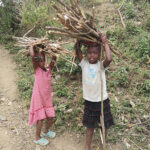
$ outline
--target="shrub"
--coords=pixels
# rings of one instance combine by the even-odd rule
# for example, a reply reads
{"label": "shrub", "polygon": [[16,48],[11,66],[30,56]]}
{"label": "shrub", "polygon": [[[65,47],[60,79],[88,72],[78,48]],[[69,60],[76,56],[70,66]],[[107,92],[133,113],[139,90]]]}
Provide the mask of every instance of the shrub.
{"label": "shrub", "polygon": [[25,29],[23,30],[28,30],[32,28],[34,26],[36,27],[34,32],[31,34],[34,34],[38,36],[44,36],[45,34],[45,30],[43,30],[45,26],[50,25],[50,26],[52,25],[56,27],[58,24],[56,22],[52,21],[55,13],[55,11],[53,10],[51,5],[52,1],[41,1],[41,0],[37,2],[38,1],[32,0],[26,0],[22,2],[21,14],[22,18],[21,23],[21,28]]}
{"label": "shrub", "polygon": [[144,25],[143,25],[145,29],[149,32],[150,32],[150,17],[148,18],[147,18]]}
{"label": "shrub", "polygon": [[140,28],[136,26],[133,22],[128,22],[126,25],[126,30],[129,35],[136,35],[142,30]]}
{"label": "shrub", "polygon": [[150,90],[150,81],[148,80],[146,80],[142,83],[140,83],[137,85],[138,93],[145,96],[149,96]]}
{"label": "shrub", "polygon": [[123,9],[123,14],[127,19],[131,19],[135,17],[136,15],[133,3],[131,2],[126,2],[123,6],[122,11]]}
{"label": "shrub", "polygon": [[135,49],[137,56],[137,57],[141,58],[141,63],[142,61],[145,62],[147,61],[147,56],[150,56],[150,38],[148,34],[144,33],[143,33],[137,38],[137,42],[138,41],[136,46]]}
{"label": "shrub", "polygon": [[110,73],[110,77],[109,78],[113,80],[108,80],[108,84],[110,90],[110,88],[114,89],[111,87],[117,88],[118,86],[126,88],[128,84],[128,75],[126,69],[122,67],[123,68],[119,68],[117,71],[111,72]]}
{"label": "shrub", "polygon": [[8,42],[12,40],[11,35],[16,31],[14,30],[18,29],[18,25],[20,21],[18,18],[19,18],[18,14],[17,13],[16,6],[15,8],[16,5],[10,1],[3,1],[3,5],[0,6],[0,41],[2,44],[6,44],[7,42],[8,40]]}

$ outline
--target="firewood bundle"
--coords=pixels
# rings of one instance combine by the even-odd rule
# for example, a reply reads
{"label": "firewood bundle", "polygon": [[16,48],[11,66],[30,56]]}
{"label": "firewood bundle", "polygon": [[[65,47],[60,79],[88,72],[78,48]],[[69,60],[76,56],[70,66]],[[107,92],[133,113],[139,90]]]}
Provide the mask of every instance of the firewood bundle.
{"label": "firewood bundle", "polygon": [[[70,0],[70,2],[71,6],[66,5],[63,1],[59,0],[57,0],[60,5],[56,5],[56,4],[54,1],[52,5],[54,9],[56,9],[58,13],[57,14],[57,18],[53,18],[64,26],[64,28],[48,27],[46,27],[47,33],[50,34],[55,34],[64,36],[77,39],[80,40],[97,43],[100,43],[100,38],[96,28],[94,24],[94,20],[95,16],[94,8],[93,6],[92,14],[90,19],[87,19],[87,18],[83,10],[81,9],[80,8],[77,0]],[[109,46],[112,51],[113,52],[118,55],[118,53],[114,50],[118,50],[117,49],[109,40],[108,42]]]}
{"label": "firewood bundle", "polygon": [[37,38],[29,37],[15,37],[13,38],[17,40],[17,42],[16,46],[23,47],[23,49],[19,52],[24,54],[27,55],[29,54],[29,47],[31,42],[33,46],[33,47],[37,49],[38,51],[43,52],[44,52],[44,54],[48,57],[52,58],[54,56],[58,58],[60,58],[73,64],[76,65],[75,63],[70,61],[64,57],[64,56],[68,55],[72,57],[72,58],[74,57],[74,53],[69,51],[61,46],[62,44],[66,44],[65,43],[61,43],[56,41],[54,42],[55,41],[50,41],[49,39],[45,37],[41,39]]}

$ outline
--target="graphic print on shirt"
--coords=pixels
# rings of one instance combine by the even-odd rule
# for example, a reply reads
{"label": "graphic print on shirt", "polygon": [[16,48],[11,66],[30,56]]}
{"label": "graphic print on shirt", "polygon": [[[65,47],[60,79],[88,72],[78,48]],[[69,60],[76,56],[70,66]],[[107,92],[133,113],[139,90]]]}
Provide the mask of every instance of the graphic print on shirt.
{"label": "graphic print on shirt", "polygon": [[86,79],[85,78],[85,83],[87,83],[90,87],[90,85],[94,86],[96,83],[96,77],[97,69],[95,68],[87,68],[87,73],[88,75]]}
{"label": "graphic print on shirt", "polygon": [[96,69],[94,68],[88,68],[88,76],[89,74],[91,78],[94,78],[96,74]]}

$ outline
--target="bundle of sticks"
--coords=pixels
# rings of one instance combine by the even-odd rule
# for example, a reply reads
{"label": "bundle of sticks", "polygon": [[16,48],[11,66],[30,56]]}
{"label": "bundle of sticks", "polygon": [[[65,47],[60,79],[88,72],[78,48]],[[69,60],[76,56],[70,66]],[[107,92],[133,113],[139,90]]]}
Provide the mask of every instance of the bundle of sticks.
{"label": "bundle of sticks", "polygon": [[[95,15],[94,8],[95,10],[94,6],[93,6],[91,18],[89,20],[86,16],[83,10],[80,8],[77,0],[70,0],[70,2],[71,6],[66,5],[63,1],[59,0],[56,1],[61,5],[56,5],[56,3],[54,1],[52,4],[53,8],[57,10],[57,18],[53,18],[64,26],[64,28],[60,28],[52,27],[47,26],[46,29],[48,34],[55,34],[65,36],[76,39],[90,42],[101,43],[99,35],[96,28],[94,24]],[[117,55],[119,55],[118,51],[117,53],[118,48],[116,48],[109,40],[108,43],[112,52],[116,54]]]}
{"label": "bundle of sticks", "polygon": [[44,52],[45,56],[52,58],[54,56],[58,58],[60,58],[71,63],[71,64],[76,65],[75,63],[67,59],[66,60],[64,56],[68,55],[72,57],[73,58],[75,57],[74,53],[69,51],[61,46],[63,44],[67,44],[65,43],[61,43],[57,41],[53,42],[55,41],[50,41],[47,37],[41,38],[42,39],[31,37],[13,37],[13,38],[18,41],[17,42],[16,46],[22,47],[23,49],[19,52],[22,53],[28,56],[29,54],[29,47],[31,42],[33,46],[33,47],[37,49],[41,52]]}

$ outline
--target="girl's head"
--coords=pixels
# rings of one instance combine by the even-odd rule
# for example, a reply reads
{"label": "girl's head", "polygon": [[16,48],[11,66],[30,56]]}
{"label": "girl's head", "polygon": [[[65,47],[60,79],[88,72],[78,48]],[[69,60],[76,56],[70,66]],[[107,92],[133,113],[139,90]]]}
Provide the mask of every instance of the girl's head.
{"label": "girl's head", "polygon": [[43,69],[45,68],[45,56],[43,55],[41,55],[39,60],[38,63],[39,67]]}
{"label": "girl's head", "polygon": [[38,66],[43,69],[45,68],[45,55],[42,53],[38,53],[36,56],[35,60],[36,64],[36,66]]}
{"label": "girl's head", "polygon": [[87,60],[88,58],[89,63],[93,64],[97,63],[98,59],[99,61],[100,56],[101,46],[99,45],[95,45],[97,46],[92,46],[88,47],[86,55],[87,55]]}

